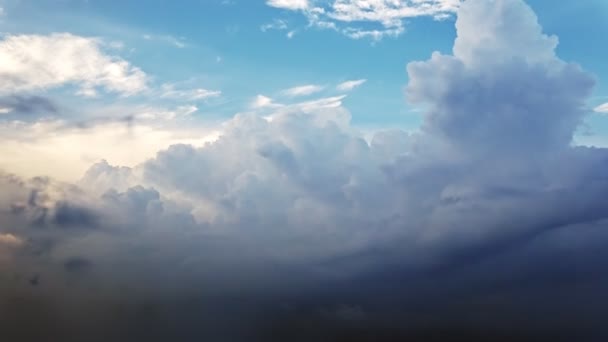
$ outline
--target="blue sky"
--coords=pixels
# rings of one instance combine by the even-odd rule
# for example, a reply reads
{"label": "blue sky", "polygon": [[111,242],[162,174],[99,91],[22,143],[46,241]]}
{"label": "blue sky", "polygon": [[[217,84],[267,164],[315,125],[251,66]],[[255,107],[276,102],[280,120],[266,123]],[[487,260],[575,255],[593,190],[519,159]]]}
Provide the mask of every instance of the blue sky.
{"label": "blue sky", "polygon": [[[434,20],[431,14],[402,18],[404,33],[379,39],[369,38],[354,39],[334,30],[311,27],[309,21],[301,11],[269,6],[263,1],[226,1],[222,0],[184,1],[177,4],[166,1],[148,1],[144,6],[138,1],[7,1],[3,2],[4,14],[0,28],[6,34],[48,34],[54,32],[70,32],[77,35],[100,38],[107,42],[121,43],[122,47],[109,52],[121,56],[151,76],[155,84],[178,83],[222,92],[221,99],[199,103],[199,109],[195,116],[205,119],[229,118],[237,112],[243,111],[256,95],[277,96],[283,89],[310,84],[324,86],[326,91],[317,93],[317,97],[335,94],[329,89],[344,80],[367,79],[366,83],[347,97],[343,103],[352,112],[354,124],[364,127],[381,127],[390,125],[412,130],[420,124],[421,119],[416,109],[407,104],[403,91],[407,78],[404,67],[410,61],[426,59],[433,51],[449,52],[455,35],[453,13],[448,12],[444,20]],[[560,36],[559,54],[565,61],[575,61],[597,76],[598,82],[588,106],[595,107],[608,100],[608,85],[601,80],[608,78],[608,66],[603,61],[603,39],[608,33],[606,2],[599,0],[558,2],[545,0],[533,0],[528,3],[535,10],[546,33]],[[608,134],[608,126],[600,116],[587,120],[597,134]],[[382,28],[381,23],[372,22],[353,22],[351,26],[358,29]]]}

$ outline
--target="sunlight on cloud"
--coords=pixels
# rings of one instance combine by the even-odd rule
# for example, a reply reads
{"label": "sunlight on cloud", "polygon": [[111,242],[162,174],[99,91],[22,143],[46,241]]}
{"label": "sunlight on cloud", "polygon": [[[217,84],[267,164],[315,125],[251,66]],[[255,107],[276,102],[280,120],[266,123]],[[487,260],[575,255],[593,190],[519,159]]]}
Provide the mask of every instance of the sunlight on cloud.
{"label": "sunlight on cloud", "polygon": [[101,41],[95,38],[82,37],[66,33],[56,33],[49,35],[4,35],[0,41],[0,74],[3,80],[0,84],[0,93],[9,93],[40,90],[58,87],[69,84],[76,84],[80,89],[78,93],[84,96],[96,96],[99,88],[126,96],[135,94],[146,89],[147,78],[144,72],[120,58],[108,55],[102,51]]}
{"label": "sunlight on cloud", "polygon": [[[207,142],[215,140],[218,135],[217,131],[177,129],[172,130],[145,124],[126,125],[123,123],[113,122],[95,125],[88,128],[65,127],[64,122],[50,121],[30,125],[25,123],[11,123],[0,127],[0,168],[27,177],[46,175],[64,181],[74,181],[80,178],[92,163],[104,159],[114,164],[132,166],[154,156],[156,152],[174,144],[185,143],[200,146]],[[19,137],[9,132],[14,130],[19,130]]]}

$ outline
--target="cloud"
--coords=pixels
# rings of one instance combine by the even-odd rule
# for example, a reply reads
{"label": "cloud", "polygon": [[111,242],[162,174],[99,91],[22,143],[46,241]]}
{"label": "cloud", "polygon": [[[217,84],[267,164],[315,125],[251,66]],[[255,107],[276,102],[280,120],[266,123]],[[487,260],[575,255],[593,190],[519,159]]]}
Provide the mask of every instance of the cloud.
{"label": "cloud", "polygon": [[186,89],[176,89],[176,86],[173,84],[163,84],[161,87],[161,92],[160,97],[162,98],[179,99],[192,101],[199,100],[203,100],[218,97],[222,95],[222,92],[218,90],[210,90],[202,88]]}
{"label": "cloud", "polygon": [[282,106],[282,105],[274,103],[273,99],[269,97],[262,95],[257,95],[251,104],[251,107],[256,108],[262,108],[271,107]]}
{"label": "cloud", "polygon": [[22,240],[12,234],[0,234],[0,245],[11,246],[18,246],[22,244],[23,242]]}
{"label": "cloud", "polygon": [[287,89],[281,92],[285,95],[292,97],[306,96],[311,95],[317,93],[321,91],[325,88],[324,86],[316,85],[310,84],[312,85],[307,85],[299,86]]}
{"label": "cloud", "polygon": [[[417,17],[431,17],[437,20],[443,20],[452,16],[458,9],[462,0],[430,0],[408,1],[381,0],[369,1],[345,0],[333,0],[310,3],[306,1],[268,1],[267,5],[294,11],[300,11],[308,20],[310,26],[337,31],[353,39],[369,38],[377,41],[387,37],[398,37],[405,31],[404,20]],[[367,24],[376,25],[377,28],[369,29]]]}
{"label": "cloud", "polygon": [[328,14],[329,17],[338,21],[349,22],[360,21],[379,22],[385,27],[398,27],[402,25],[402,19],[423,16],[430,16],[439,19],[443,19],[447,15],[455,13],[460,5],[461,1],[457,0],[429,0],[415,1],[411,2],[386,0],[364,2],[352,0],[335,0],[331,6],[333,11]]}
{"label": "cloud", "polygon": [[131,166],[116,166],[104,161],[94,164],[76,185],[56,182],[46,178],[27,179],[4,174],[0,177],[0,234],[17,236],[23,243],[0,254],[6,276],[0,284],[0,313],[9,321],[6,337],[42,332],[49,336],[99,335],[109,340],[164,340],[175,335],[187,340],[429,340],[603,340],[608,334],[604,323],[608,230],[608,149],[571,146],[572,135],[588,111],[586,104],[594,79],[577,65],[564,62],[555,55],[556,38],[544,35],[532,10],[520,0],[469,0],[463,4],[457,16],[457,37],[452,54],[435,53],[427,60],[408,64],[407,99],[426,108],[423,125],[416,134],[395,130],[377,132],[369,143],[351,123],[348,111],[342,107],[343,95],[284,105],[260,95],[253,101],[260,111],[240,114],[224,123],[220,137],[203,145],[175,144]]}
{"label": "cloud", "polygon": [[[318,114],[318,112],[327,109],[338,109],[334,114],[338,113],[340,115],[333,115],[330,113],[324,113],[331,120],[335,120],[344,123],[344,119],[337,119],[339,116],[343,118],[344,111],[340,109],[342,101],[347,95],[342,95],[318,98],[316,99],[292,103],[278,103],[271,98],[263,95],[258,95],[251,103],[251,108],[259,110],[258,114],[266,113],[267,114],[266,118],[272,118],[278,115],[283,115],[291,113],[299,114],[298,113]],[[265,112],[262,110],[270,110],[270,112]]]}
{"label": "cloud", "polygon": [[77,181],[93,163],[105,159],[115,164],[134,166],[154,156],[156,152],[173,144],[184,143],[200,145],[217,137],[220,127],[213,125],[202,126],[192,123],[179,125],[171,123],[177,120],[189,120],[188,114],[195,110],[191,105],[172,108],[157,108],[153,107],[131,108],[118,108],[114,110],[131,116],[119,119],[94,121],[81,125],[57,119],[51,119],[33,122],[21,121],[8,121],[0,123],[0,168],[27,177],[40,176],[42,171],[46,175],[62,181]]}
{"label": "cloud", "polygon": [[293,10],[300,10],[307,9],[309,5],[308,0],[267,0],[266,3],[269,6],[282,9]]}
{"label": "cloud", "polygon": [[[49,35],[6,35],[0,42],[0,76],[2,80],[0,84],[0,93],[9,94],[58,87],[70,84],[77,85],[80,89],[78,93],[85,96],[94,96],[99,88],[126,96],[135,94],[146,89],[147,78],[145,73],[138,68],[133,66],[123,59],[105,54],[102,50],[101,42],[97,39],[78,36],[67,33],[57,33]],[[54,51],[50,55],[47,51]]]}
{"label": "cloud", "polygon": [[594,111],[598,113],[608,113],[608,103],[604,103],[604,104],[598,106],[594,108]]}
{"label": "cloud", "polygon": [[356,80],[351,80],[343,82],[336,86],[336,89],[340,91],[350,91],[364,84],[367,80],[365,79],[360,79]]}
{"label": "cloud", "polygon": [[[429,61],[410,63],[407,68],[410,79],[407,90],[410,102],[430,105],[431,109],[425,118],[423,129],[431,136],[444,138],[454,147],[463,149],[468,154],[478,152],[506,154],[532,155],[558,151],[569,146],[574,132],[585,114],[584,103],[594,84],[593,79],[574,64],[568,64],[554,56],[558,38],[543,34],[535,15],[523,1],[502,0],[497,10],[491,2],[473,1],[463,4],[456,24],[457,36],[454,46],[454,55],[443,55],[435,52]],[[499,21],[507,23],[498,25]]]}
{"label": "cloud", "polygon": [[14,95],[10,96],[0,97],[0,113],[6,114],[10,113],[17,114],[31,114],[39,112],[52,114],[57,112],[57,106],[50,100],[44,97],[38,96],[24,96]]}

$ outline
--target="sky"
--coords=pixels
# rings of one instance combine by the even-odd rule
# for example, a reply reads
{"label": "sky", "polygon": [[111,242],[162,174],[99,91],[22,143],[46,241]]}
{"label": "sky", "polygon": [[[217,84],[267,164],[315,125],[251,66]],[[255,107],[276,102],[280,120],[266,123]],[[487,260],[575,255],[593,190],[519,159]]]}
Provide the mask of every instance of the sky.
{"label": "sky", "polygon": [[180,1],[0,0],[0,328],[14,341],[62,340],[67,341],[313,341],[487,341],[599,341],[608,338],[602,319],[608,306],[605,245],[608,241],[608,68],[604,43],[608,30],[608,2],[601,0],[569,1],[529,0],[189,0]]}

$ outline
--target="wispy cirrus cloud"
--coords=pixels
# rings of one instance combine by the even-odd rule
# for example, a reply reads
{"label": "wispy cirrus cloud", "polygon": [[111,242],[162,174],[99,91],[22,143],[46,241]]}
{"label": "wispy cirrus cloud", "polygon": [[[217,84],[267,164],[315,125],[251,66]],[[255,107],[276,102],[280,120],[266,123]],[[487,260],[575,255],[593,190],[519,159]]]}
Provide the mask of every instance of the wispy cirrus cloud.
{"label": "wispy cirrus cloud", "polygon": [[594,108],[594,111],[598,113],[608,113],[608,103],[604,103]]}
{"label": "wispy cirrus cloud", "polygon": [[188,100],[193,101],[200,100],[204,100],[221,96],[222,92],[219,90],[212,90],[201,88],[197,88],[187,89],[179,88],[174,84],[168,83],[161,85],[160,93],[160,97],[169,99]]}
{"label": "wispy cirrus cloud", "polygon": [[364,84],[368,80],[364,79],[360,79],[356,80],[352,80],[346,81],[337,85],[336,89],[340,91],[350,91]]}
{"label": "wispy cirrus cloud", "polygon": [[298,86],[283,90],[281,94],[291,97],[307,96],[310,95],[317,93],[325,89],[325,86],[312,84],[308,84],[310,85],[306,85]]}
{"label": "wispy cirrus cloud", "polygon": [[[341,0],[301,1],[291,0],[266,1],[269,6],[302,13],[307,18],[310,27],[335,30],[353,39],[362,39],[367,38],[377,41],[387,37],[396,37],[405,32],[405,19],[420,17],[431,17],[437,20],[443,20],[452,16],[458,9],[463,0],[419,0],[415,1],[395,0],[377,0],[373,1]],[[370,29],[369,25],[377,25]]]}

